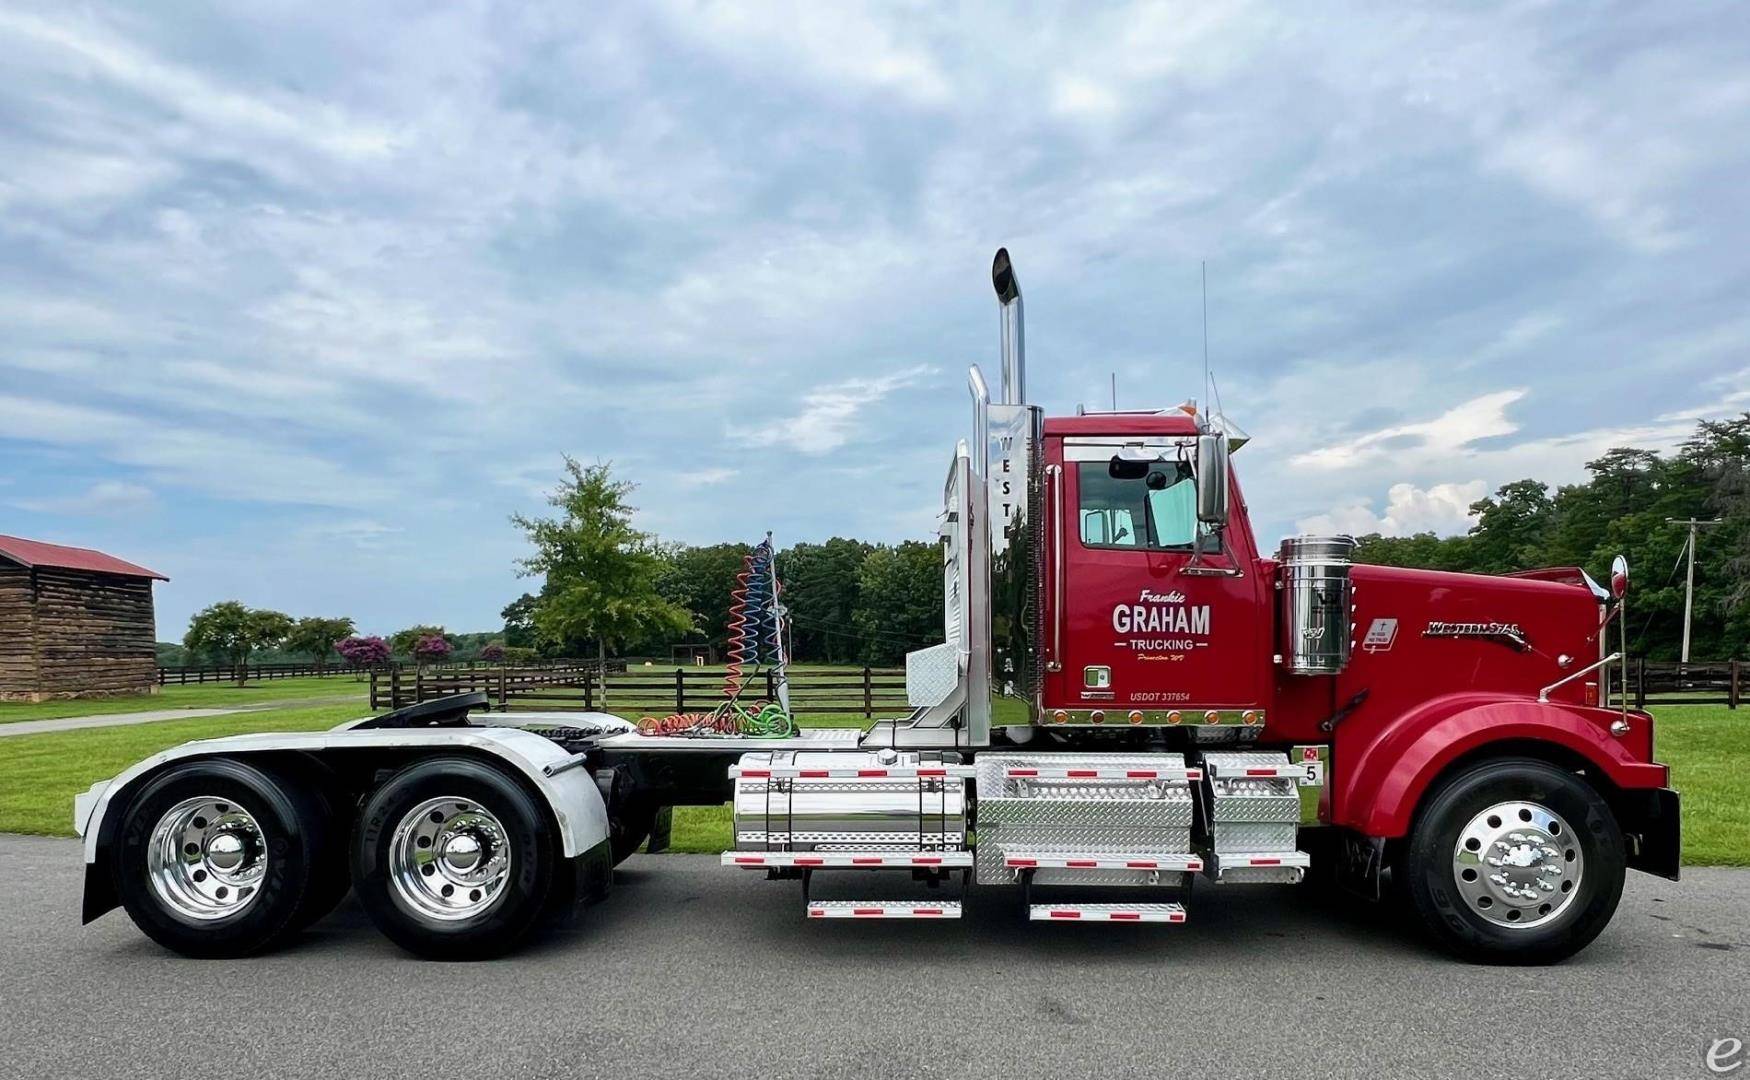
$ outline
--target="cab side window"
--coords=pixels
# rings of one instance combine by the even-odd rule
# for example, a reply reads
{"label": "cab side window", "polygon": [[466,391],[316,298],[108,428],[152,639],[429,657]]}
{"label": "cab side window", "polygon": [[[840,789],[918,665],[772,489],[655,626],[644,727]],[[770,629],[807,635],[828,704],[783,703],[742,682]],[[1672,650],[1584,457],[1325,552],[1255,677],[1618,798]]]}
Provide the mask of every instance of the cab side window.
{"label": "cab side window", "polygon": [[1197,538],[1202,538],[1205,551],[1216,550],[1216,542],[1197,522],[1195,484],[1187,465],[1163,461],[1154,463],[1143,475],[1122,478],[1113,476],[1108,464],[1097,462],[1078,463],[1078,510],[1082,544],[1089,547],[1190,551]]}

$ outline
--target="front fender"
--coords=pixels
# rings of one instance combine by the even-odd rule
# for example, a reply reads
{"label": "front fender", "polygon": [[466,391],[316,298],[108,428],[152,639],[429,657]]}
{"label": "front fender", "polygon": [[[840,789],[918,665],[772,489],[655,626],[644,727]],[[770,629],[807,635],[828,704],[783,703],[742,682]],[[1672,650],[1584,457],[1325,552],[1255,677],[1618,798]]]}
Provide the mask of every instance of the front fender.
{"label": "front fender", "polygon": [[1646,760],[1651,756],[1652,718],[1645,713],[1629,712],[1630,732],[1621,736],[1611,734],[1610,725],[1623,717],[1619,712],[1556,702],[1495,698],[1484,695],[1452,695],[1432,700],[1379,726],[1338,727],[1333,749],[1331,822],[1373,837],[1401,837],[1408,833],[1416,807],[1433,781],[1457,759],[1494,743],[1543,743],[1582,759],[1622,789],[1658,789],[1668,784],[1668,768]]}

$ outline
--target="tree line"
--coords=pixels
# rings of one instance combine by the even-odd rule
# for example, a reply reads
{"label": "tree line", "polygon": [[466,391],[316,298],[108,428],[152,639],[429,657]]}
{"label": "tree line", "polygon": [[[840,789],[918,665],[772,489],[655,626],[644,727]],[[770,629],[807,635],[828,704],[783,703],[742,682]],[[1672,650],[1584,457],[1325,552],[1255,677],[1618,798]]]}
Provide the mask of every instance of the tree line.
{"label": "tree line", "polygon": [[1630,653],[1658,660],[1678,659],[1682,639],[1688,518],[1719,521],[1697,531],[1691,658],[1697,660],[1743,658],[1750,638],[1750,479],[1750,412],[1732,419],[1699,422],[1694,433],[1669,455],[1633,448],[1614,448],[1588,464],[1586,482],[1555,487],[1533,479],[1513,481],[1470,507],[1476,521],[1467,533],[1444,538],[1427,532],[1404,537],[1362,536],[1356,558],[1368,563],[1484,573],[1500,573],[1552,566],[1581,566],[1598,582],[1607,582],[1612,557],[1622,553],[1629,560],[1633,582],[1628,597]]}

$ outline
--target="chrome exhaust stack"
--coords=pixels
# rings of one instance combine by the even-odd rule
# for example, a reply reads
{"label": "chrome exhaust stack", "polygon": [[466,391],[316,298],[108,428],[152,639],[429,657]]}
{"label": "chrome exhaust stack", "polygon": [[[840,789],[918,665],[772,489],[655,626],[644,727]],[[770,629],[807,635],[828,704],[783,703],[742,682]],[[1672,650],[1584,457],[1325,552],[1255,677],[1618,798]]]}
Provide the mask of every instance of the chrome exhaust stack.
{"label": "chrome exhaust stack", "polygon": [[995,256],[992,268],[992,281],[1001,307],[1001,395],[998,401],[1003,404],[1026,404],[1023,302],[1020,288],[1006,248],[1000,248]]}

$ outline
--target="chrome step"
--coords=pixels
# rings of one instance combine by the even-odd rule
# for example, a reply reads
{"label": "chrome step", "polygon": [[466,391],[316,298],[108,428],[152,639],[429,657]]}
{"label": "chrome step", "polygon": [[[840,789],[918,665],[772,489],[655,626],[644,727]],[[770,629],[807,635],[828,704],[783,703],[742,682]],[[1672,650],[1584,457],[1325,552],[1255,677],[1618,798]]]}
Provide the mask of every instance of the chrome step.
{"label": "chrome step", "polygon": [[1003,853],[1003,864],[1010,869],[1046,869],[1131,870],[1181,872],[1195,872],[1203,869],[1204,862],[1200,855],[1185,853],[1123,853],[1040,851],[1007,847]]}
{"label": "chrome step", "polygon": [[1215,852],[1210,854],[1206,874],[1211,880],[1233,884],[1292,884],[1301,881],[1310,865],[1310,855],[1302,851],[1281,851],[1277,852]]}
{"label": "chrome step", "polygon": [[958,901],[944,902],[834,901],[809,901],[806,913],[808,918],[909,919],[960,919],[963,905]]}
{"label": "chrome step", "polygon": [[1181,923],[1186,922],[1186,911],[1183,905],[1176,903],[1150,903],[1128,904],[1104,903],[1077,903],[1073,904],[1029,904],[1029,919],[1036,921],[1091,921]]}
{"label": "chrome step", "polygon": [[721,865],[753,869],[798,867],[824,869],[934,869],[967,868],[974,864],[972,851],[884,850],[839,850],[835,851],[724,851],[720,857]]}

